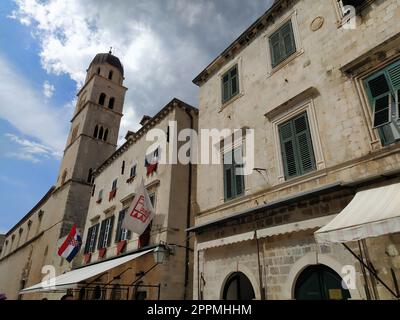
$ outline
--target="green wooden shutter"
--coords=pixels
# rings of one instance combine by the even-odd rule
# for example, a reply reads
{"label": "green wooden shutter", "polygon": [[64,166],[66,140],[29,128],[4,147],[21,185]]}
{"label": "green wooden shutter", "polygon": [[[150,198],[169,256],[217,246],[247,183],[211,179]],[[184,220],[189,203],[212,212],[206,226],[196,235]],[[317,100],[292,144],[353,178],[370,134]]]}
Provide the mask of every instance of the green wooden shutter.
{"label": "green wooden shutter", "polygon": [[282,52],[284,52],[284,59],[288,57],[293,54],[296,50],[295,40],[291,21],[289,21],[286,25],[282,27],[280,34],[282,47]]}
{"label": "green wooden shutter", "polygon": [[92,233],[93,227],[90,227],[88,230],[88,234],[87,234],[85,246],[84,250],[84,254],[87,254],[89,252],[90,242],[91,237]]}
{"label": "green wooden shutter", "polygon": [[288,178],[297,176],[299,174],[299,170],[298,165],[296,160],[295,149],[295,137],[294,132],[292,126],[292,120],[279,126],[279,131],[281,146],[281,151],[284,169],[285,177]]}
{"label": "green wooden shutter", "polygon": [[115,216],[113,214],[113,216],[109,218],[111,222],[110,221],[110,225],[107,241],[107,247],[109,247],[111,243],[112,238],[112,234],[114,225],[114,220]]}
{"label": "green wooden shutter", "polygon": [[121,241],[122,229],[121,225],[124,218],[124,210],[123,210],[119,212],[119,214],[117,224],[117,228],[116,232],[115,243],[117,243]]}
{"label": "green wooden shutter", "polygon": [[98,234],[99,228],[99,224],[95,224],[97,225],[93,226],[94,230],[91,232],[94,232],[94,237],[92,249],[91,251],[93,252],[96,247],[96,245]]}
{"label": "green wooden shutter", "polygon": [[225,200],[229,200],[229,199],[233,198],[234,191],[233,188],[233,169],[232,161],[230,160],[231,156],[231,153],[228,153],[224,155],[224,186]]}
{"label": "green wooden shutter", "polygon": [[234,66],[230,72],[230,97],[232,97],[239,93],[239,83],[238,79],[239,75],[238,74],[238,70],[237,66]]}
{"label": "green wooden shutter", "polygon": [[237,170],[235,169],[243,169],[243,162],[242,149],[241,147],[234,149],[233,153],[234,173],[233,171],[235,183],[235,196],[237,196],[243,194],[244,190],[244,178],[243,174],[238,174]]}
{"label": "green wooden shutter", "polygon": [[229,98],[230,93],[229,92],[229,75],[227,74],[222,77],[222,102],[226,102]]}
{"label": "green wooden shutter", "polygon": [[106,220],[103,220],[101,224],[99,237],[98,244],[97,248],[100,249],[104,247],[102,245],[104,240],[104,235],[106,223]]}
{"label": "green wooden shutter", "polygon": [[281,52],[280,37],[280,33],[281,32],[277,31],[270,37],[270,47],[272,62],[272,66],[274,67],[280,63],[282,59],[283,53]]}
{"label": "green wooden shutter", "polygon": [[395,91],[400,88],[400,61],[392,65],[388,68],[387,74],[388,72],[390,82],[392,86],[392,90]]}
{"label": "green wooden shutter", "polygon": [[315,169],[315,159],[312,142],[308,121],[307,115],[308,114],[304,113],[293,120],[294,127],[296,136],[298,159],[300,169],[300,173],[303,174],[311,171]]}

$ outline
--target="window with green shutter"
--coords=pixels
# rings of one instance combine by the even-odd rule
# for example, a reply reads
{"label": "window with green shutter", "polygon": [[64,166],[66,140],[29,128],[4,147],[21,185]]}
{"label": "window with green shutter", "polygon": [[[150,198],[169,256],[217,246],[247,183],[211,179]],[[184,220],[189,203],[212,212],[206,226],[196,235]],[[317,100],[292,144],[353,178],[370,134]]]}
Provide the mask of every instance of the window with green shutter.
{"label": "window with green shutter", "polygon": [[400,124],[399,120],[400,108],[399,100],[400,88],[400,61],[396,61],[383,69],[375,73],[366,79],[364,82],[372,112],[372,121],[373,127],[377,130],[383,145],[388,145],[400,140]]}
{"label": "window with green shutter", "polygon": [[225,201],[233,199],[243,194],[244,192],[244,176],[241,172],[243,168],[242,147],[239,147],[228,152],[224,154],[224,191]]}
{"label": "window with green shutter", "polygon": [[279,130],[281,149],[285,178],[288,179],[302,175],[312,171],[316,169],[315,158],[312,142],[307,115],[306,111],[298,116],[280,125],[278,129]]}
{"label": "window with green shutter", "polygon": [[292,22],[291,20],[288,22],[278,30],[270,36],[269,40],[270,44],[270,48],[272,61],[272,67],[276,66],[282,62],[297,51],[296,46],[294,34],[293,31]]}
{"label": "window with green shutter", "polygon": [[228,101],[238,94],[239,92],[239,81],[238,66],[236,65],[233,67],[227,72],[223,75],[221,79],[222,83],[222,102],[224,103]]}
{"label": "window with green shutter", "polygon": [[122,224],[126,214],[127,210],[127,208],[119,212],[118,220],[117,225],[117,229],[115,241],[117,243],[124,240],[128,240],[131,239],[131,231],[126,229],[122,228]]}

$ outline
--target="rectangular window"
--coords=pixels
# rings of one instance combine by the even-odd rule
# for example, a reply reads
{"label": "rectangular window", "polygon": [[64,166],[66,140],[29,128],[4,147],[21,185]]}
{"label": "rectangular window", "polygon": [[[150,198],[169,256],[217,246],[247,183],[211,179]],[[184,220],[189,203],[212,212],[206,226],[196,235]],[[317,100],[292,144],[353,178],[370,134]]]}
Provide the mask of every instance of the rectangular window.
{"label": "rectangular window", "polygon": [[120,211],[118,219],[116,237],[115,242],[118,243],[118,242],[131,239],[131,231],[123,228],[121,226],[126,214],[127,209],[123,209],[125,210]]}
{"label": "rectangular window", "polygon": [[112,184],[112,190],[111,188],[112,191],[117,189],[117,183],[118,179],[115,179]]}
{"label": "rectangular window", "polygon": [[222,76],[222,102],[224,103],[231,99],[239,93],[239,81],[238,66],[236,65],[233,67],[227,72]]}
{"label": "rectangular window", "polygon": [[294,34],[291,20],[288,22],[278,30],[270,36],[269,40],[271,56],[272,60],[272,67],[276,67],[279,64],[285,60],[294,53],[297,51],[296,46]]}
{"label": "rectangular window", "polygon": [[278,127],[280,139],[281,149],[285,178],[288,179],[303,175],[316,169],[315,159],[307,115],[306,111],[300,115],[282,124]]}
{"label": "rectangular window", "polygon": [[121,175],[123,175],[125,170],[125,161],[122,161],[121,171]]}
{"label": "rectangular window", "polygon": [[133,165],[131,168],[130,173],[130,177],[135,177],[136,175],[136,165]]}
{"label": "rectangular window", "polygon": [[114,216],[110,216],[112,217],[106,219],[102,221],[100,231],[99,241],[98,245],[98,249],[106,248],[107,247],[111,244],[111,239],[113,226],[114,220]]}
{"label": "rectangular window", "polygon": [[228,152],[224,154],[224,191],[225,201],[233,199],[243,194],[244,192],[244,176],[240,170],[243,169],[242,148],[243,147],[239,147]]}
{"label": "rectangular window", "polygon": [[95,250],[96,245],[97,237],[98,232],[99,224],[96,224],[88,229],[88,232],[85,247],[84,252],[85,254],[89,253],[93,253]]}
{"label": "rectangular window", "polygon": [[99,203],[102,201],[103,197],[103,189],[101,189],[100,191],[99,189],[98,198],[96,202]]}
{"label": "rectangular window", "polygon": [[379,71],[367,78],[364,82],[372,112],[372,122],[373,128],[377,129],[379,135],[383,145],[388,145],[400,140],[400,126],[399,119],[400,109],[399,103],[400,81],[400,61],[397,61]]}

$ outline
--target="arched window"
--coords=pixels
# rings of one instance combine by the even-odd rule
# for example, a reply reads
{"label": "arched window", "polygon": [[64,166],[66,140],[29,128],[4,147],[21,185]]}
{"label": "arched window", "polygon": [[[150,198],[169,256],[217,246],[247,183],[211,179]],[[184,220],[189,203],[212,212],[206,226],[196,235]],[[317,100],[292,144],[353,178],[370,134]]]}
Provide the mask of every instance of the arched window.
{"label": "arched window", "polygon": [[94,138],[97,138],[98,132],[98,125],[96,125],[94,131],[94,135],[93,133]]}
{"label": "arched window", "polygon": [[97,73],[99,76],[101,71],[100,67],[97,69]]}
{"label": "arched window", "polygon": [[314,265],[308,267],[302,271],[296,282],[294,295],[296,300],[346,300],[351,298],[349,290],[342,287],[342,278],[335,271],[324,265]]}
{"label": "arched window", "polygon": [[242,272],[236,272],[230,276],[226,282],[223,293],[223,300],[251,300],[255,298],[254,290],[250,281]]}
{"label": "arched window", "polygon": [[107,128],[104,133],[104,135],[103,140],[106,141],[107,141],[107,139],[109,131]]}
{"label": "arched window", "polygon": [[67,170],[64,170],[63,175],[62,173],[61,184],[62,186],[65,182],[67,174]]}
{"label": "arched window", "polygon": [[112,80],[113,75],[113,71],[111,70],[110,70],[108,75],[108,79],[111,80]]}
{"label": "arched window", "polygon": [[87,183],[92,183],[93,171],[92,167],[91,169],[90,167],[87,179]]}
{"label": "arched window", "polygon": [[113,109],[115,101],[115,98],[113,97],[109,99],[109,102],[108,107],[111,109]]}
{"label": "arched window", "polygon": [[100,105],[104,105],[106,97],[106,94],[105,93],[101,93],[99,99],[99,103]]}
{"label": "arched window", "polygon": [[103,127],[100,127],[100,129],[98,137],[100,140],[103,139]]}

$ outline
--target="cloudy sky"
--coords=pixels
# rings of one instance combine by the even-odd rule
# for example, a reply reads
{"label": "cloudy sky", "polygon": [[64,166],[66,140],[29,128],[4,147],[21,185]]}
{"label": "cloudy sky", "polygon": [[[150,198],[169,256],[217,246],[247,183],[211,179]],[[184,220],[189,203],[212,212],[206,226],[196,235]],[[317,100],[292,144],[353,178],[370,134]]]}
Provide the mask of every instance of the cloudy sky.
{"label": "cloudy sky", "polygon": [[124,107],[124,115],[120,131],[121,138],[128,129],[135,130],[143,114],[153,115],[175,96],[197,107],[197,87],[191,83],[192,79],[253,22],[267,10],[272,0],[124,0],[0,0],[0,208],[0,233],[5,232],[33,207],[55,181],[75,102],[76,94],[84,79],[86,69],[96,53],[108,51],[111,46],[125,67],[125,86],[129,87]]}

